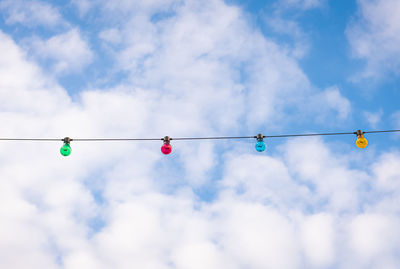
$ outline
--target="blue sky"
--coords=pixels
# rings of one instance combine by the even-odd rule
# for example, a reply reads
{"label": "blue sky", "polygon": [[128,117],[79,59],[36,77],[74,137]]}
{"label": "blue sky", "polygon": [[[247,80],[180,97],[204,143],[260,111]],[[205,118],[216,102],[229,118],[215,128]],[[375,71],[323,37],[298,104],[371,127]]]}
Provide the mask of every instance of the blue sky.
{"label": "blue sky", "polygon": [[[322,132],[344,132],[400,128],[399,88],[400,52],[400,4],[395,0],[281,0],[259,1],[186,0],[112,1],[97,0],[43,1],[0,0],[0,116],[2,137],[152,137],[217,136]],[[361,150],[355,146],[355,136],[267,139],[267,150],[261,154],[254,150],[255,140],[225,141],[173,141],[172,155],[164,156],[160,151],[161,142],[72,142],[72,155],[66,158],[59,154],[60,142],[4,142],[0,143],[0,247],[2,268],[280,268],[398,268],[400,264],[399,202],[400,186],[398,136],[394,134],[368,134],[368,148]]]}

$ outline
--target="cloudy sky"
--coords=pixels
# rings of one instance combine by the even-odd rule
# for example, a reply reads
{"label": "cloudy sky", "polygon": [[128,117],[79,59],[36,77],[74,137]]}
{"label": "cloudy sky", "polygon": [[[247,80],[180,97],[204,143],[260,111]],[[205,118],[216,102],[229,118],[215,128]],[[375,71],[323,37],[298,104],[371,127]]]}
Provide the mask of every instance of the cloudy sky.
{"label": "cloudy sky", "polygon": [[[224,136],[318,132],[346,132],[400,128],[400,2],[396,0],[204,0],[122,0],[116,1],[94,0],[47,1],[31,0],[0,0],[0,137],[72,138],[121,137],[150,138],[196,136]],[[0,267],[13,269],[40,268],[74,268],[97,269],[116,268],[171,269],[220,268],[239,269],[280,268],[400,268],[400,136],[392,134],[368,134],[368,148],[361,150],[355,146],[355,136],[279,139],[266,139],[267,149],[263,154],[254,150],[254,139],[235,141],[172,141],[173,151],[168,157],[159,152],[162,141],[132,142],[71,142],[72,154],[68,158],[60,155],[61,142],[0,142]]]}

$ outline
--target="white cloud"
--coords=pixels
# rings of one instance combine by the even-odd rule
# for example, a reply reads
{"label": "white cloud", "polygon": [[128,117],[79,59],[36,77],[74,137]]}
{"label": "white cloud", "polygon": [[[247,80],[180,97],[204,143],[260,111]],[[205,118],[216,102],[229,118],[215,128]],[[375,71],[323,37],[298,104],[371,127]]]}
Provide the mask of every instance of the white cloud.
{"label": "white cloud", "polygon": [[400,163],[400,155],[397,153],[387,153],[381,157],[379,161],[373,168],[377,180],[375,184],[382,190],[387,192],[400,190],[400,173],[397,168]]}
{"label": "white cloud", "polygon": [[171,6],[176,5],[182,4],[185,2],[178,0],[160,0],[138,1],[131,1],[127,0],[117,1],[110,1],[100,0],[104,2],[103,3],[106,10],[126,13],[129,13],[133,11],[139,11],[144,14],[152,13],[158,11],[163,11],[168,10]]}
{"label": "white cloud", "polygon": [[392,125],[396,127],[394,128],[399,128],[400,130],[400,111],[398,111],[394,113],[391,115],[391,119],[392,117],[394,124]]}
{"label": "white cloud", "polygon": [[211,143],[203,142],[196,145],[189,145],[189,143],[179,143],[179,153],[182,157],[182,161],[184,165],[187,170],[186,173],[192,175],[189,181],[195,185],[203,185],[207,180],[207,174],[210,170],[216,166],[216,155],[214,151],[214,145]]}
{"label": "white cloud", "polygon": [[[309,194],[309,190],[305,187],[299,186],[293,182],[288,170],[283,162],[274,158],[263,156],[259,156],[239,154],[235,154],[229,158],[225,169],[225,177],[220,184],[240,197],[246,200],[253,201],[267,201],[271,204],[284,210],[296,201],[302,200]],[[279,180],[275,179],[279,176]],[[297,205],[301,207],[303,205]],[[228,194],[231,195],[230,191]]]}
{"label": "white cloud", "polygon": [[118,29],[112,28],[101,31],[99,34],[99,37],[104,40],[110,43],[117,44],[121,42],[122,40],[121,35]]}
{"label": "white cloud", "polygon": [[[223,155],[217,155],[216,145],[210,142],[186,145],[183,141],[173,141],[174,152],[166,157],[160,153],[161,142],[87,143],[72,141],[72,155],[65,159],[57,153],[62,141],[51,143],[0,142],[0,228],[1,236],[0,251],[6,255],[0,262],[2,268],[198,268],[303,268],[331,266],[346,268],[361,268],[368,263],[392,266],[400,264],[393,255],[398,249],[398,234],[389,232],[398,226],[398,217],[386,215],[379,203],[392,204],[383,191],[391,186],[398,193],[396,166],[399,153],[363,160],[361,153],[339,153],[321,140],[299,139],[283,142],[277,156],[249,154],[248,144],[238,142]],[[120,61],[121,67],[128,71],[132,81],[114,88],[81,92],[73,102],[61,87],[47,77],[7,35],[0,33],[0,133],[4,136],[65,137],[148,137],[224,134],[243,127],[246,122],[260,126],[280,118],[278,114],[286,108],[319,94],[309,88],[309,83],[293,58],[249,27],[236,8],[218,2],[197,12],[192,5],[178,12],[178,17],[159,24],[145,20],[144,29],[131,29],[131,22],[121,29],[127,62]],[[348,113],[338,89],[329,89],[321,94],[321,100],[340,116]],[[207,203],[194,193],[196,189],[206,186],[214,179],[216,196]],[[350,167],[354,160],[361,160],[373,167],[370,171]],[[72,55],[66,51],[57,57],[55,51],[44,56],[57,61]],[[365,190],[365,186],[375,179],[382,183],[379,189]],[[53,42],[41,41],[50,48],[70,39],[63,37]],[[204,176],[217,166],[222,172],[211,179]],[[243,66],[250,79],[242,79],[236,70]],[[101,222],[100,227],[92,228],[93,221]],[[260,110],[260,115],[245,117]],[[378,245],[363,246],[364,242]]]}
{"label": "white cloud", "polygon": [[310,9],[322,7],[325,4],[326,0],[279,0],[278,2],[281,7],[290,8],[298,8],[304,10],[308,10]]}
{"label": "white cloud", "polygon": [[38,26],[53,27],[62,25],[66,25],[66,23],[57,9],[48,3],[40,1],[4,0],[0,2],[0,10],[3,10],[6,15],[6,24],[14,24],[19,23],[24,25],[28,27]]}
{"label": "white cloud", "polygon": [[397,228],[399,224],[398,218],[392,218],[384,215],[370,214],[363,214],[365,215],[360,215],[354,218],[350,226],[351,242],[350,240],[351,246],[359,257],[361,261],[363,261],[365,266],[371,264],[375,267],[379,267],[383,262],[385,265],[385,258],[396,255],[399,250],[398,247],[400,239],[400,235]]}
{"label": "white cloud", "polygon": [[327,267],[333,263],[335,255],[334,248],[335,250],[335,224],[332,216],[328,214],[323,213],[312,215],[307,217],[301,225],[301,234],[304,246],[304,251],[311,265],[315,268],[320,268]]}
{"label": "white cloud", "polygon": [[294,227],[289,219],[273,208],[261,204],[253,203],[240,202],[228,199],[222,202],[219,211],[220,219],[216,224],[220,234],[218,242],[228,255],[227,259],[232,259],[237,268],[263,268],[267,267],[278,268],[295,268],[299,266],[300,262],[300,253],[297,241],[294,241],[295,235],[295,231]]}
{"label": "white cloud", "polygon": [[369,112],[367,111],[363,112],[364,116],[369,124],[372,128],[376,129],[380,122],[383,115],[383,111],[382,109],[376,112]]}
{"label": "white cloud", "polygon": [[329,115],[332,115],[333,112],[336,113],[336,119],[342,121],[347,119],[351,111],[351,104],[349,100],[342,95],[337,87],[333,86],[334,87],[330,87],[319,93],[318,93],[310,98],[310,109],[316,113],[318,121],[322,122],[329,118]]}
{"label": "white cloud", "polygon": [[[268,123],[272,126],[278,123],[282,126],[285,107],[291,107],[299,111],[299,117],[304,116],[304,111],[311,111],[303,107],[306,100],[316,94],[307,78],[300,68],[292,52],[267,39],[259,32],[252,29],[238,7],[226,5],[219,1],[210,1],[203,5],[199,5],[189,0],[185,5],[166,3],[169,14],[156,22],[151,19],[160,10],[152,5],[144,7],[140,5],[135,10],[135,5],[127,7],[123,4],[111,3],[113,9],[120,8],[133,9],[128,21],[124,20],[120,28],[112,31],[122,38],[123,50],[117,48],[113,53],[119,55],[118,68],[129,72],[131,81],[139,87],[149,87],[163,91],[165,95],[170,94],[172,98],[184,98],[194,109],[198,108],[204,111],[213,111],[211,124],[222,129],[229,127],[245,113],[247,125],[255,129]],[[330,96],[321,99],[317,106],[323,106],[323,102],[329,102],[324,108],[324,116],[332,116],[332,111],[338,111],[337,116],[343,119],[348,111],[346,100],[337,92],[332,91]],[[307,114],[307,121],[313,116]],[[108,28],[102,33],[108,33]]]}
{"label": "white cloud", "polygon": [[48,60],[52,61],[52,68],[56,74],[75,73],[79,72],[89,64],[92,62],[93,54],[88,44],[82,37],[78,29],[72,29],[67,32],[62,34],[56,35],[46,40],[42,40],[37,37],[26,41],[25,44],[31,49],[33,54],[40,59]]}
{"label": "white cloud", "polygon": [[76,6],[78,10],[80,15],[82,16],[86,15],[89,11],[97,2],[94,0],[71,0],[71,3]]}
{"label": "white cloud", "polygon": [[290,53],[293,57],[297,58],[301,58],[305,56],[309,50],[310,44],[306,34],[301,28],[297,22],[293,20],[284,19],[279,16],[266,16],[265,21],[270,28],[274,31],[281,35],[287,35],[293,38],[293,43]]}
{"label": "white cloud", "polygon": [[398,15],[400,11],[400,2],[396,0],[378,0],[374,1],[366,0],[357,1],[359,8],[358,15],[348,26],[346,33],[352,48],[353,53],[355,57],[366,61],[366,65],[365,69],[360,75],[359,79],[364,77],[377,79],[388,74],[398,74],[400,69],[400,23],[398,19]]}
{"label": "white cloud", "polygon": [[[0,105],[2,112],[21,113],[35,115],[39,115],[53,112],[69,102],[69,98],[65,92],[61,91],[60,87],[50,79],[44,77],[41,71],[36,65],[25,60],[26,56],[15,44],[8,36],[0,32],[0,50],[3,52],[0,59],[0,93],[2,101]],[[43,107],[42,102],[50,104]],[[9,122],[6,116],[3,122]],[[18,130],[24,130],[23,125]],[[48,92],[49,89],[53,89],[51,93]],[[64,103],[59,101],[64,99]],[[38,98],[41,102],[37,102]],[[34,131],[33,127],[30,131]]]}
{"label": "white cloud", "polygon": [[328,208],[330,212],[337,212],[348,211],[353,212],[359,207],[360,198],[356,196],[362,193],[357,192],[358,184],[361,184],[368,179],[365,174],[351,169],[347,167],[350,159],[350,157],[339,156],[333,157],[334,154],[328,149],[319,140],[297,139],[289,142],[285,152],[287,161],[293,172],[304,182],[315,188],[315,192],[312,198],[321,203],[323,208]]}

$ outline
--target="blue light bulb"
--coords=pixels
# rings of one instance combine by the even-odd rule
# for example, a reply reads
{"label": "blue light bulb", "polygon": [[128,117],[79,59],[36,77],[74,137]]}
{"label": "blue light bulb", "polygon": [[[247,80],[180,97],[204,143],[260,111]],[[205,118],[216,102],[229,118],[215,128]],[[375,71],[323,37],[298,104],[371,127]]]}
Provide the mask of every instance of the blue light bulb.
{"label": "blue light bulb", "polygon": [[256,144],[255,143],[255,147],[258,152],[262,152],[265,151],[266,147],[266,146],[263,140],[258,140]]}

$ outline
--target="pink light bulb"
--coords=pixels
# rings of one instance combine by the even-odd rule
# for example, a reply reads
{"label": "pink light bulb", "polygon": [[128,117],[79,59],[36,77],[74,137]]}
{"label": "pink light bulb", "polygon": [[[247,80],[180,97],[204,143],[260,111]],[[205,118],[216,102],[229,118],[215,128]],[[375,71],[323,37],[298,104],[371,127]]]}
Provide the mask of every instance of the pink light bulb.
{"label": "pink light bulb", "polygon": [[170,154],[172,150],[172,146],[169,144],[163,144],[163,146],[161,148],[161,152],[166,155]]}

